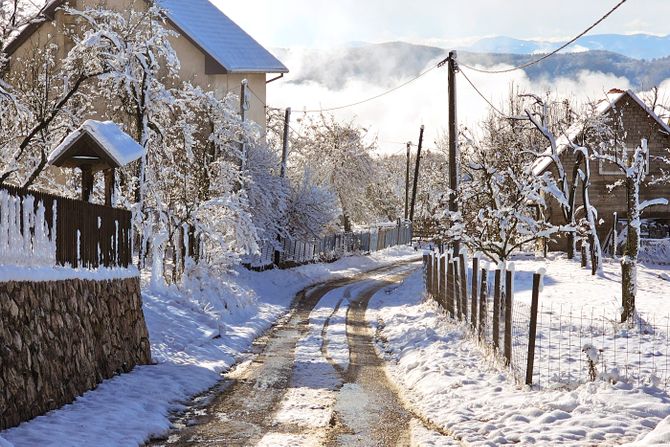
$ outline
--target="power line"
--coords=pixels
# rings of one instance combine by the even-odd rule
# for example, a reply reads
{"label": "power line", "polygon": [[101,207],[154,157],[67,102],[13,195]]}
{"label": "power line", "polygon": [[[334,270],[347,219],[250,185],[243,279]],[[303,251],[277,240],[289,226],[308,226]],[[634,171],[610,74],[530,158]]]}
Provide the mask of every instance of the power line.
{"label": "power line", "polygon": [[507,69],[495,70],[491,70],[481,69],[463,64],[459,62],[459,66],[481,73],[494,74],[499,74],[506,73],[526,68],[541,62],[556,54],[574,43],[579,39],[588,33],[605,20],[628,0],[622,0],[598,20],[581,33],[566,43],[555,50],[537,59],[515,67]]}
{"label": "power line", "polygon": [[463,76],[470,85],[481,98],[497,113],[503,117],[507,118],[509,117],[492,104],[492,102],[482,94],[482,93],[468,77],[463,71],[458,72]]}
{"label": "power line", "polygon": [[439,64],[437,64],[425,70],[415,77],[405,82],[379,94],[360,101],[349,104],[334,107],[317,109],[303,110],[302,111],[296,110],[296,113],[302,113],[306,114],[311,113],[318,113],[329,112],[353,107],[375,100],[396,91],[421,78],[433,70],[438,68]]}

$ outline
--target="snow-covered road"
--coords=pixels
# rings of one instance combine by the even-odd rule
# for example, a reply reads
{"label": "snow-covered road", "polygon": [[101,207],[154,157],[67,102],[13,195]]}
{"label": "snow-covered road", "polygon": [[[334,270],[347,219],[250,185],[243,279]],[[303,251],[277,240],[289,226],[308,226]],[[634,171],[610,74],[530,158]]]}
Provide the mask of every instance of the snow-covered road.
{"label": "snow-covered road", "polygon": [[425,432],[426,428],[405,409],[387,378],[383,361],[377,356],[374,346],[374,334],[365,319],[368,301],[376,293],[399,282],[419,267],[414,263],[383,268],[354,278],[332,282],[308,290],[299,297],[295,310],[266,337],[258,342],[259,354],[230,372],[220,387],[194,407],[174,425],[178,428],[164,438],[149,444],[172,446],[195,445],[320,446],[324,445],[369,446],[410,446],[416,431]]}

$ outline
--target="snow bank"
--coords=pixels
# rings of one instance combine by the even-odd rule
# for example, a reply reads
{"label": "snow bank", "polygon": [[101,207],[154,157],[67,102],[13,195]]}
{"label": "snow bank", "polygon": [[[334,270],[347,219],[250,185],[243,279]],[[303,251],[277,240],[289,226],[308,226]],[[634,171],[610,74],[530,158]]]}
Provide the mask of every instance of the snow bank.
{"label": "snow bank", "polygon": [[288,310],[295,294],[306,287],[326,280],[348,276],[405,259],[417,258],[419,253],[408,247],[396,247],[365,257],[348,257],[331,264],[315,264],[284,271],[274,270],[259,273],[240,269],[220,281],[216,296],[206,290],[191,290],[191,297],[172,289],[147,291],[143,295],[144,311],[149,330],[153,357],[157,365],[139,367],[129,373],[104,382],[96,389],[85,394],[72,404],[0,433],[0,445],[27,446],[124,446],[141,444],[152,434],[162,433],[170,427],[169,415],[171,411],[182,409],[188,398],[215,385],[222,372],[230,368],[250,346],[254,339],[270,328],[274,321]]}
{"label": "snow bank", "polygon": [[72,279],[93,280],[100,281],[116,279],[126,279],[139,276],[139,272],[136,267],[123,268],[119,267],[109,268],[102,267],[97,269],[92,269],[74,268],[58,266],[50,267],[17,266],[11,265],[0,265],[0,282],[13,281],[26,281],[30,282],[47,281],[59,281]]}
{"label": "snow bank", "polygon": [[[469,339],[461,327],[450,322],[433,302],[422,302],[422,275],[420,271],[390,293],[379,292],[371,301],[367,316],[372,325],[377,325],[385,342],[377,345],[387,360],[390,378],[397,384],[409,405],[429,421],[468,445],[596,445],[632,442],[647,436],[664,441],[670,423],[658,424],[670,414],[670,397],[656,387],[635,386],[621,381],[614,385],[601,381],[584,384],[573,389],[529,390],[517,386],[511,376]],[[517,264],[519,272],[525,271],[528,266],[521,262]],[[648,432],[658,425],[658,432],[653,435]],[[547,271],[550,278],[555,269],[551,266]],[[553,284],[548,280],[545,294]]]}

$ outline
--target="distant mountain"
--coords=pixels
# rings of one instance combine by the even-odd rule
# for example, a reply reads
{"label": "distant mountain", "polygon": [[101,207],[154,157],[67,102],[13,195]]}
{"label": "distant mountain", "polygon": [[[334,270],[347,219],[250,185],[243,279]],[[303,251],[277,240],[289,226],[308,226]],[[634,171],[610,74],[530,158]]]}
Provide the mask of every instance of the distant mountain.
{"label": "distant mountain", "polygon": [[[613,52],[637,59],[654,59],[670,56],[670,36],[657,36],[645,34],[622,35],[614,34],[586,35],[565,50],[575,52],[593,50],[604,50]],[[536,40],[525,40],[502,36],[481,39],[469,46],[460,47],[461,50],[483,53],[497,53],[528,54],[549,52],[563,45],[566,42],[555,42]]]}
{"label": "distant mountain", "polygon": [[[275,54],[291,68],[291,60],[299,68],[292,71],[288,79],[294,83],[317,82],[333,90],[341,90],[349,80],[355,79],[387,87],[397,85],[399,80],[407,79],[418,74],[430,63],[446,57],[448,53],[445,49],[402,42],[391,42],[382,44],[369,44],[355,47],[326,50],[276,50]],[[533,80],[541,79],[574,78],[583,70],[604,73],[627,78],[635,89],[646,89],[659,84],[670,77],[670,56],[653,60],[639,60],[609,51],[594,50],[582,52],[559,54],[525,70],[528,76]],[[499,64],[518,65],[537,57],[525,54],[484,53],[459,51],[459,60],[466,64],[490,66]]]}

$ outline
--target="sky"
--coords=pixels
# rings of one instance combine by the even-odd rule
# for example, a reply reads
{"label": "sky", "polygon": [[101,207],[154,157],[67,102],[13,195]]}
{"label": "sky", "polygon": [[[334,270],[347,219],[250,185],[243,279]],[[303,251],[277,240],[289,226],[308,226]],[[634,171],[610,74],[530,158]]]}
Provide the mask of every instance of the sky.
{"label": "sky", "polygon": [[[251,0],[242,1],[224,0],[213,0],[224,12],[264,45],[270,47],[334,47],[354,41],[376,42],[398,40],[429,43],[442,41],[457,43],[484,36],[503,35],[518,38],[544,38],[561,39],[577,34],[616,4],[619,0],[556,0],[552,1],[524,0],[400,0]],[[632,33],[641,32],[664,35],[670,33],[667,20],[670,15],[670,0],[629,0],[596,30],[597,33]]]}
{"label": "sky", "polygon": [[[299,78],[302,68],[311,62],[300,53],[309,48],[345,48],[352,42],[371,42],[404,41],[448,48],[452,45],[467,46],[482,37],[501,35],[523,39],[568,40],[587,28],[616,4],[619,0],[411,0],[247,0],[243,1],[211,0],[267,49],[290,48],[292,52],[282,60],[291,72],[284,78],[267,86],[267,104],[276,107],[293,107],[295,121],[303,116],[299,110],[324,108],[357,102],[383,92],[385,88],[355,78],[347,79],[343,89],[331,90],[320,84],[295,84],[292,79]],[[417,141],[419,125],[426,125],[426,140],[431,147],[444,131],[448,120],[446,70],[433,71],[422,79],[380,99],[333,113],[339,120],[354,120],[369,131],[370,138],[376,138],[381,153],[403,153],[408,140]],[[470,73],[471,78],[490,101],[498,105],[504,103],[509,93],[511,83],[523,90],[543,95],[549,92],[558,100],[569,97],[585,102],[600,97],[612,87],[629,88],[629,80],[604,73],[583,71],[575,78],[531,81],[522,70],[507,75],[491,76]],[[670,33],[666,20],[670,15],[670,0],[628,0],[591,34],[615,33],[619,34],[642,33],[664,35]],[[462,81],[458,84],[459,124],[475,130],[489,111],[489,105]],[[670,93],[670,80],[664,84]],[[295,122],[293,128],[300,129],[300,124]],[[397,84],[407,80],[398,78]]]}

